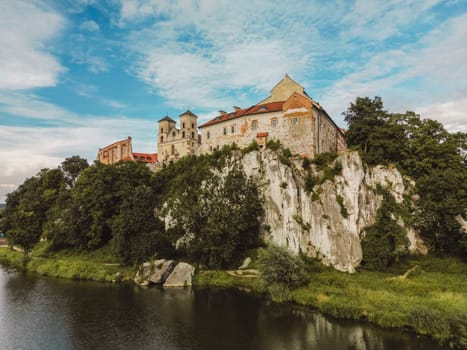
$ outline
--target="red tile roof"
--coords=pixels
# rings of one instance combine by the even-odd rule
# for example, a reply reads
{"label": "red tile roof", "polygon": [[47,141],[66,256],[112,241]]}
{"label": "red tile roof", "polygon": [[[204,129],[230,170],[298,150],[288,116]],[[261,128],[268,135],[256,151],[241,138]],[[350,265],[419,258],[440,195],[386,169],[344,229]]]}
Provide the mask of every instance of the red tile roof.
{"label": "red tile roof", "polygon": [[260,132],[258,133],[257,133],[256,137],[259,138],[266,137],[268,136],[268,132]]}
{"label": "red tile roof", "polygon": [[141,153],[133,152],[132,154],[134,158],[135,161],[142,161],[148,163],[156,163],[157,161],[157,153],[155,154]]}
{"label": "red tile roof", "polygon": [[281,101],[279,102],[274,102],[256,105],[250,107],[245,109],[242,109],[220,115],[209,121],[199,126],[201,128],[222,122],[229,120],[235,119],[239,117],[258,114],[274,112],[281,111],[283,105],[285,101]]}

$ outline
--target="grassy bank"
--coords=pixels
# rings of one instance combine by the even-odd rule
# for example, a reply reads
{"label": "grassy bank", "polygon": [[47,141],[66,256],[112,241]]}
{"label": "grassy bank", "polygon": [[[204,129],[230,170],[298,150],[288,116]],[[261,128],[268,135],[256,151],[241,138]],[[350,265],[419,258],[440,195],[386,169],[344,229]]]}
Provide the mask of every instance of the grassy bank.
{"label": "grassy bank", "polygon": [[[286,300],[314,308],[325,314],[338,318],[354,319],[370,322],[383,327],[394,327],[413,330],[421,334],[426,334],[431,336],[442,344],[459,348],[467,348],[467,265],[455,259],[438,259],[432,257],[412,259],[390,272],[383,273],[379,272],[362,271],[352,275],[316,266],[309,272],[311,281],[307,286],[291,291],[286,296]],[[199,286],[219,286],[228,287],[237,286],[263,293],[265,289],[258,280],[231,276],[222,271],[211,271],[197,275],[195,283]],[[404,272],[416,265],[419,266],[405,277]]]}
{"label": "grassy bank", "polygon": [[34,272],[48,276],[78,280],[90,280],[106,282],[117,282],[131,280],[134,275],[134,269],[121,266],[109,253],[108,249],[105,248],[91,252],[78,252],[66,250],[54,253],[48,253],[46,244],[39,243],[29,256],[28,255],[5,248],[0,248],[0,264],[21,270],[25,270]]}

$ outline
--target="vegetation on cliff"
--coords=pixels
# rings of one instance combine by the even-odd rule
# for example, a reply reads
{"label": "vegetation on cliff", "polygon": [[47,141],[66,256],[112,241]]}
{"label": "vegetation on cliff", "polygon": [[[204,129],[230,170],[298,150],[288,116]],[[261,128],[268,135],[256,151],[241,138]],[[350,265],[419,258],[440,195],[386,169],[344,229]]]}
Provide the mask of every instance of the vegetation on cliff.
{"label": "vegetation on cliff", "polygon": [[[18,189],[7,196],[7,206],[0,221],[2,230],[7,233],[10,245],[19,245],[29,252],[41,240],[47,240],[50,251],[73,249],[83,252],[90,252],[110,245],[112,254],[124,264],[129,265],[142,262],[157,253],[163,257],[176,256],[214,268],[226,267],[238,258],[244,250],[260,244],[259,225],[262,209],[257,189],[238,166],[233,166],[225,176],[219,175],[227,160],[231,155],[232,148],[226,148],[211,155],[186,157],[156,173],[151,172],[144,164],[133,162],[120,162],[114,165],[105,165],[98,162],[91,166],[84,160],[76,156],[69,158],[57,169],[44,169],[35,176],[26,180]],[[175,242],[182,237],[191,242],[175,252]],[[164,224],[154,210],[162,216],[170,216],[170,228],[166,231]]]}
{"label": "vegetation on cliff", "polygon": [[348,145],[361,151],[362,158],[370,165],[394,163],[404,174],[415,180],[414,193],[420,197],[412,211],[413,225],[419,229],[424,240],[432,253],[439,255],[457,255],[467,257],[467,234],[463,233],[458,220],[460,216],[467,220],[467,133],[450,133],[437,121],[422,118],[413,112],[399,113],[390,113],[384,110],[382,99],[378,97],[373,98],[356,98],[344,114],[349,127],[346,137]]}

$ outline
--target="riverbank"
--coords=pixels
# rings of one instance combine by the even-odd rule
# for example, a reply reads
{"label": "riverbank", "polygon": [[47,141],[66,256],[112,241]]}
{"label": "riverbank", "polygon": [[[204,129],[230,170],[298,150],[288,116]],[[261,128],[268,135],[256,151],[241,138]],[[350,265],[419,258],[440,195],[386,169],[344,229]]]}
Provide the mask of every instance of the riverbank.
{"label": "riverbank", "polygon": [[77,252],[65,250],[51,254],[45,252],[44,246],[39,245],[29,255],[6,248],[0,248],[0,264],[15,269],[33,272],[47,276],[77,280],[90,280],[102,282],[120,282],[133,280],[136,270],[130,267],[123,266],[111,256],[107,248],[103,248],[92,252]]}
{"label": "riverbank", "polygon": [[[467,348],[467,265],[455,259],[442,259],[430,257],[419,257],[408,260],[391,271],[383,272],[362,271],[352,275],[316,264],[309,265],[310,282],[307,286],[291,291],[282,297],[282,301],[291,302],[318,310],[324,314],[342,319],[353,319],[376,324],[383,327],[407,329],[430,336],[445,345],[460,348]],[[65,278],[112,282],[132,281],[135,273],[135,268],[121,266],[106,248],[90,253],[80,253],[64,251],[48,255],[39,248],[33,251],[31,256],[5,249],[0,249],[0,264],[49,276]],[[201,271],[195,276],[194,286],[200,288],[205,287],[240,288],[248,292],[267,295],[267,289],[258,278],[233,276],[224,271]]]}
{"label": "riverbank", "polygon": [[[412,330],[420,334],[429,335],[444,345],[456,348],[467,348],[467,265],[453,258],[441,259],[430,257],[420,257],[410,259],[393,270],[384,273],[380,272],[361,271],[352,275],[316,265],[310,273],[310,283],[306,286],[289,292],[282,300],[309,307],[339,319],[353,319],[371,323],[384,327]],[[223,271],[211,271],[198,274],[195,281],[197,286],[237,287],[259,293],[266,293],[266,288],[257,280],[232,276]]]}

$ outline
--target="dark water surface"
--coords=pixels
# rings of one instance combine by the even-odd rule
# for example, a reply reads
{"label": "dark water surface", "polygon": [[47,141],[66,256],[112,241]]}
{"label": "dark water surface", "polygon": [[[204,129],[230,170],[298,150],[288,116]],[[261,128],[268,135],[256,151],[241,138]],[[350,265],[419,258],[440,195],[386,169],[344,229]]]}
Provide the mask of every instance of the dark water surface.
{"label": "dark water surface", "polygon": [[80,282],[40,277],[35,275],[12,272],[0,268],[0,349],[164,349],[262,349],[266,350],[327,349],[419,349],[428,350],[441,348],[427,339],[403,332],[386,330],[356,322],[331,320],[317,313],[306,312],[287,305],[279,305],[233,290],[177,290],[141,289],[128,285],[115,285],[87,282]]}

